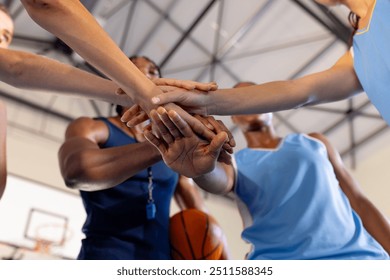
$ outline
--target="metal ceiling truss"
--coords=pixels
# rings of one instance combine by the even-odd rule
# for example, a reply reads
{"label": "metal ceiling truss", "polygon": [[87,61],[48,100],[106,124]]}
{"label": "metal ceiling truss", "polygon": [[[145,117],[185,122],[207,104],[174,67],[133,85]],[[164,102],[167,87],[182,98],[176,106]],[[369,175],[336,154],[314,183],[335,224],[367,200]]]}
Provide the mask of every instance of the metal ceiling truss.
{"label": "metal ceiling truss", "polygon": [[[242,81],[242,79],[236,75],[231,71],[226,67],[222,66],[223,65],[222,61],[236,45],[238,43],[249,33],[256,24],[262,17],[267,10],[273,5],[275,1],[269,0],[257,10],[238,30],[221,48],[218,52],[216,56],[211,58],[211,62],[223,68],[227,74],[228,74],[234,79],[236,83]],[[207,72],[206,73],[207,69],[205,69],[193,80],[201,80]]]}
{"label": "metal ceiling truss", "polygon": [[[303,3],[303,1],[299,0],[290,0],[297,5],[305,12],[309,15],[320,24],[336,36],[340,40],[344,42],[344,43],[348,45],[350,40],[351,34],[351,28],[346,27],[338,17],[334,15],[331,11],[319,4],[315,4],[319,9],[319,13],[310,8],[307,4]],[[327,20],[322,19],[319,14],[324,15]]]}
{"label": "metal ceiling truss", "polygon": [[72,117],[55,110],[50,109],[46,107],[39,105],[13,95],[0,90],[0,96],[8,100],[22,105],[30,108],[36,111],[49,115],[51,115],[63,121],[68,122],[72,121],[74,118]]}
{"label": "metal ceiling truss", "polygon": [[[135,55],[136,55],[141,52],[149,41],[155,34],[163,25],[164,21],[166,21],[170,23],[177,29],[178,25],[174,25],[170,19],[169,12],[165,12],[167,11],[171,11],[174,7],[177,4],[178,0],[174,0],[167,5],[166,11],[161,10],[159,7],[149,0],[143,1],[150,6],[159,16],[158,20],[155,23],[146,36],[138,45],[135,49]],[[179,29],[181,30],[180,26]]]}
{"label": "metal ceiling truss", "polygon": [[193,22],[188,28],[182,35],[179,39],[159,64],[162,69],[165,65],[177,51],[183,43],[190,35],[192,32],[198,25],[201,21],[207,14],[214,5],[218,0],[210,0],[208,4],[203,9],[194,20]]}

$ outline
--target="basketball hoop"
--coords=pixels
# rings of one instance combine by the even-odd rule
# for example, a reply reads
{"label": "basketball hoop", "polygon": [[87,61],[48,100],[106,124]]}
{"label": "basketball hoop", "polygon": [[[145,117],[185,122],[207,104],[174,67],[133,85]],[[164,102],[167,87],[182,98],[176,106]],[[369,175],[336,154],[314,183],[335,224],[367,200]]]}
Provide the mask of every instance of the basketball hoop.
{"label": "basketball hoop", "polygon": [[42,224],[36,227],[35,242],[35,246],[33,250],[40,253],[45,254],[50,254],[53,246],[57,247],[61,247],[72,237],[72,233],[68,227],[61,224]]}

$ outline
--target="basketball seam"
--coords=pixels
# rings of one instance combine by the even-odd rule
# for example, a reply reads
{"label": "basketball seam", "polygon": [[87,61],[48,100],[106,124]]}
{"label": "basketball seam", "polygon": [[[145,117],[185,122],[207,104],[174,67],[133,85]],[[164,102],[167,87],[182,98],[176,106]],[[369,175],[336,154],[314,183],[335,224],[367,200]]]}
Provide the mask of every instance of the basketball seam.
{"label": "basketball seam", "polygon": [[[183,255],[182,255],[180,251],[173,246],[172,245],[171,243],[171,251],[174,251],[174,253],[178,254],[181,259],[184,260],[185,259]],[[173,255],[172,252],[171,255]]]}
{"label": "basketball seam", "polygon": [[215,247],[214,249],[210,251],[207,255],[202,257],[202,260],[205,260],[215,252],[220,246],[221,242],[219,242]]}
{"label": "basketball seam", "polygon": [[196,259],[194,251],[192,246],[191,241],[188,234],[186,224],[184,219],[184,215],[182,211],[180,214],[181,219],[184,229],[185,234],[190,250],[193,260],[195,260]]}
{"label": "basketball seam", "polygon": [[206,230],[203,237],[202,246],[202,255],[201,259],[205,259],[204,258],[205,253],[204,253],[206,241],[208,235],[209,229],[209,220],[207,215],[204,215],[204,216],[206,219]]}

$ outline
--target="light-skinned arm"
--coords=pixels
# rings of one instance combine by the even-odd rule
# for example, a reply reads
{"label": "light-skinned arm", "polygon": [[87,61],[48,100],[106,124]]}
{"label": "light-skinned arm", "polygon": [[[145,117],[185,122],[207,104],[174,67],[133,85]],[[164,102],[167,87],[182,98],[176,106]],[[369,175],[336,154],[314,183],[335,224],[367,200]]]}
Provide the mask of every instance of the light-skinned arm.
{"label": "light-skinned arm", "polygon": [[[148,115],[150,110],[156,107],[151,101],[152,97],[163,92],[137,68],[126,56],[98,23],[85,7],[81,4],[79,0],[21,0],[21,1],[31,18],[41,26],[58,37],[74,50],[88,62],[112,80],[125,92],[129,95],[134,103],[139,105]],[[168,108],[177,110],[188,123],[189,121],[195,132],[210,140],[214,135],[211,131],[204,127],[201,123],[175,104],[170,103],[166,105]]]}
{"label": "light-skinned arm", "polygon": [[[133,64],[108,35],[86,8],[82,4],[79,0],[20,0],[32,19],[45,29],[54,34],[68,45],[92,65],[112,80],[116,82],[127,94],[131,96],[134,103],[139,104],[146,112],[155,107],[150,101],[150,98],[161,92],[157,86],[151,81]],[[174,85],[186,87],[195,87],[199,86],[202,89],[209,90],[215,88],[215,83],[200,85],[197,83],[188,83],[185,81],[170,80],[166,79],[161,84],[168,85]]]}
{"label": "light-skinned arm", "polygon": [[0,74],[2,81],[15,87],[28,89],[50,91],[61,93],[65,93],[74,96],[95,99],[125,106],[131,106],[133,103],[128,96],[116,94],[117,85],[111,81],[74,67],[43,56],[33,54],[14,50],[0,48]]}
{"label": "light-skinned arm", "polygon": [[6,113],[6,108],[4,103],[0,101],[0,200],[5,190],[6,184],[7,175],[6,154],[6,128],[7,124]]}
{"label": "light-skinned arm", "polygon": [[353,58],[348,51],[344,56],[340,58],[334,66],[327,70],[299,78],[295,80],[268,82],[263,84],[245,87],[229,89],[220,89],[213,92],[205,93],[200,92],[196,93],[182,90],[177,90],[173,92],[165,93],[153,98],[152,101],[158,105],[174,102],[184,108],[189,112],[204,115],[224,115],[247,114],[265,113],[296,108],[328,102],[338,101],[352,96],[362,90],[361,86],[359,82],[353,67]]}

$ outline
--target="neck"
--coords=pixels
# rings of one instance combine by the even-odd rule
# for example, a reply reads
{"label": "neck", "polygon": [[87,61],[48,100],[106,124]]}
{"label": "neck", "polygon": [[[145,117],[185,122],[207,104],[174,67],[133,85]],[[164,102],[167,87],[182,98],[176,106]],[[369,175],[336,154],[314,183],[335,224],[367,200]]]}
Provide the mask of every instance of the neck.
{"label": "neck", "polygon": [[279,144],[281,140],[281,138],[277,136],[273,128],[273,127],[266,126],[262,126],[258,131],[248,131],[244,132],[244,135],[246,139],[248,148],[276,148]]}
{"label": "neck", "polygon": [[369,9],[375,0],[346,0],[342,1],[339,1],[346,6],[353,12],[361,18],[365,18],[368,13]]}

